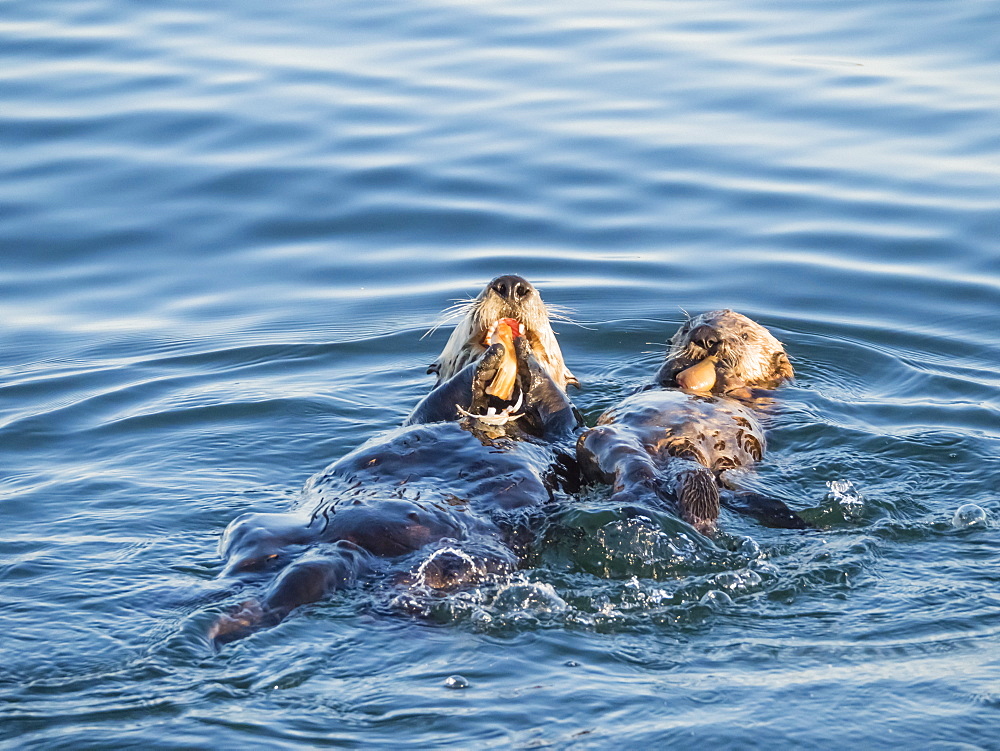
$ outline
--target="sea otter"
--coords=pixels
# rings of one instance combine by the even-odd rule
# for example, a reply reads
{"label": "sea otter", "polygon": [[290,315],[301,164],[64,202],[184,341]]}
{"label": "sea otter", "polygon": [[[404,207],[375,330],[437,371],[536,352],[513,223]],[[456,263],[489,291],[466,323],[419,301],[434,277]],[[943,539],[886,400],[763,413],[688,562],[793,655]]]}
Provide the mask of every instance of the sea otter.
{"label": "sea otter", "polygon": [[765,434],[752,403],[753,389],[773,389],[794,375],[781,343],[763,327],[733,310],[716,310],[689,319],[672,337],[666,358],[651,385],[602,414],[596,426],[581,435],[576,446],[581,469],[586,478],[613,484],[615,499],[631,503],[648,499],[675,507],[682,518],[704,533],[714,531],[721,500],[736,509],[779,527],[802,528],[805,523],[782,502],[752,493],[727,488],[726,470],[749,467],[761,459],[765,449]]}
{"label": "sea otter", "polygon": [[[539,332],[552,334],[547,319],[538,318],[540,299],[532,286],[519,277],[500,277],[508,286],[512,281],[532,294],[516,293],[501,312],[508,314],[486,326],[481,335],[482,352],[423,399],[404,426],[367,442],[307,481],[298,509],[285,513],[247,514],[232,522],[220,542],[220,552],[227,563],[223,576],[248,579],[273,577],[260,596],[217,618],[208,637],[218,646],[278,623],[297,606],[316,601],[349,584],[384,560],[427,552],[415,568],[422,583],[437,588],[464,586],[488,574],[515,569],[535,513],[563,489],[564,463],[571,462],[578,418],[561,385],[549,374],[551,366],[566,374],[560,354],[547,349]],[[529,322],[524,325],[519,301],[526,301]],[[475,329],[466,319],[462,335]]]}

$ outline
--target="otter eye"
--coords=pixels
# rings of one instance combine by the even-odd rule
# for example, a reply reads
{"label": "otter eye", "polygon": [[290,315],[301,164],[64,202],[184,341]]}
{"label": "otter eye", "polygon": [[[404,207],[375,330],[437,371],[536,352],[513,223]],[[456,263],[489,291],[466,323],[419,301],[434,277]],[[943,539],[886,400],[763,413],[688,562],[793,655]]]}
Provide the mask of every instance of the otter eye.
{"label": "otter eye", "polygon": [[743,341],[749,341],[751,337],[749,333],[748,332],[744,332],[740,334]]}

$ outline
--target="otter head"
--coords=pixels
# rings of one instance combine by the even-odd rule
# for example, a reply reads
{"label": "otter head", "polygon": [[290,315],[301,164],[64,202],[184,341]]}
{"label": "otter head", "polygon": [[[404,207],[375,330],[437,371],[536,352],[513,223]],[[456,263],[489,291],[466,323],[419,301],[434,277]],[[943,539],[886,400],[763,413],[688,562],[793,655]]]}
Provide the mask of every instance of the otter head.
{"label": "otter head", "polygon": [[470,301],[461,303],[456,309],[462,316],[439,357],[427,372],[437,374],[437,384],[446,381],[469,364],[479,359],[490,345],[489,338],[498,321],[507,318],[517,321],[534,357],[558,386],[564,390],[569,385],[579,386],[579,382],[566,366],[550,322],[550,313],[535,287],[522,277],[515,275],[505,275],[493,279],[477,297]]}
{"label": "otter head", "polygon": [[[516,319],[504,318],[496,322],[487,333],[488,347],[476,362],[453,380],[460,390],[459,401],[454,403],[461,425],[485,442],[500,438],[519,440],[534,438],[552,438],[572,432],[578,425],[578,416],[565,392],[534,355],[525,330]],[[449,394],[455,393],[450,384],[442,388]],[[471,383],[463,376],[471,372]]]}
{"label": "otter head", "polygon": [[727,309],[707,312],[688,320],[672,337],[666,359],[656,376],[656,383],[663,387],[681,388],[689,391],[741,397],[749,396],[749,388],[774,388],[793,377],[793,370],[781,343],[765,328],[743,315]]}

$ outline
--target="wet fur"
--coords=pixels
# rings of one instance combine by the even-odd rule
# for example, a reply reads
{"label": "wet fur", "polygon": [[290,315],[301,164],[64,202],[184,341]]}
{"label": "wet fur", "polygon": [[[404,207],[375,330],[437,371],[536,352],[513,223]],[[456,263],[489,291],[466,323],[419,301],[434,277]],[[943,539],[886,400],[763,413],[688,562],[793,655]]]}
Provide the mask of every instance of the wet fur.
{"label": "wet fur", "polygon": [[[772,388],[792,377],[792,368],[780,343],[764,327],[730,309],[705,313],[687,321],[672,338],[666,360],[657,373],[654,386],[625,399],[600,417],[597,426],[581,435],[577,445],[580,468],[589,479],[613,484],[616,499],[631,504],[645,499],[671,507],[701,532],[713,532],[722,502],[775,526],[801,528],[805,524],[780,501],[725,487],[727,470],[750,467],[761,459],[766,449],[765,432],[751,403],[742,402],[732,396],[750,397],[750,388]],[[717,375],[712,394],[693,394],[676,389],[676,374],[712,355],[718,358]]]}
{"label": "wet fur", "polygon": [[[713,394],[724,395],[750,388],[773,389],[793,377],[793,369],[781,343],[764,327],[743,315],[728,309],[706,312],[686,321],[671,338],[666,358],[655,378],[655,384],[665,388],[677,388],[676,375],[711,354],[718,358],[716,383],[712,390]],[[711,337],[715,342],[706,341]]]}
{"label": "wet fur", "polygon": [[218,646],[281,622],[295,607],[321,599],[393,559],[424,558],[414,568],[416,582],[427,587],[449,589],[473,584],[490,575],[512,571],[518,564],[531,518],[570,478],[564,467],[572,464],[572,445],[579,422],[561,384],[555,381],[524,337],[514,339],[518,391],[524,400],[518,417],[498,426],[482,419],[489,398],[483,393],[504,353],[504,343],[492,345],[423,399],[403,427],[369,441],[308,480],[298,509],[286,513],[246,514],[230,524],[219,546],[227,565],[223,576],[247,582],[267,581],[261,595],[220,616],[210,628],[208,638]]}
{"label": "wet fur", "polygon": [[[565,391],[569,385],[579,386],[579,382],[566,366],[550,322],[551,313],[535,287],[521,277],[511,275],[498,277],[491,281],[477,297],[454,308],[460,319],[437,360],[429,367],[428,372],[437,374],[437,385],[452,378],[470,363],[476,361],[486,351],[483,342],[486,333],[496,320],[512,317],[522,323],[534,356],[559,387]],[[510,294],[512,289],[523,290],[524,295]]]}

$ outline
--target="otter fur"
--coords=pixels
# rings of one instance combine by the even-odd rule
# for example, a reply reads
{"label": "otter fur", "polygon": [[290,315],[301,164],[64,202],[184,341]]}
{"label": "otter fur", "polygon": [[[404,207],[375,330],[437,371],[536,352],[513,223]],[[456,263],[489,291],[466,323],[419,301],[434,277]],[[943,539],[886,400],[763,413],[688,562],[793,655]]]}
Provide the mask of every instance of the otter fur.
{"label": "otter fur", "polygon": [[428,373],[437,374],[437,384],[447,381],[472,362],[476,361],[487,350],[486,335],[496,321],[506,318],[513,318],[519,321],[535,358],[548,373],[556,385],[564,390],[570,385],[579,387],[579,382],[566,366],[550,320],[552,312],[542,299],[537,289],[522,277],[515,275],[504,275],[495,278],[473,299],[461,302],[451,310],[461,316],[438,359],[428,369]]}
{"label": "otter fur", "polygon": [[752,401],[753,389],[770,389],[793,377],[793,370],[781,343],[766,329],[745,316],[730,310],[715,310],[686,321],[671,339],[668,353],[651,386],[627,398],[604,413],[593,428],[581,434],[576,447],[581,470],[588,479],[613,484],[615,499],[631,503],[647,498],[675,509],[683,519],[707,534],[715,530],[721,500],[774,526],[801,528],[805,523],[780,501],[727,487],[727,470],[750,467],[761,460],[766,448],[765,432]]}
{"label": "otter fur", "polygon": [[[391,561],[412,562],[415,579],[431,589],[467,586],[489,575],[516,569],[537,512],[571,481],[565,466],[573,464],[573,443],[580,423],[563,387],[569,377],[557,348],[539,332],[551,334],[538,293],[518,276],[499,278],[521,286],[501,309],[504,319],[485,326],[483,348],[465,366],[452,373],[419,404],[404,426],[370,440],[308,480],[297,508],[285,513],[251,513],[232,521],[220,542],[220,553],[227,562],[223,577],[247,583],[265,581],[262,593],[216,619],[207,636],[217,646],[279,623],[298,606],[317,601],[351,584],[368,571],[393,565]],[[460,328],[466,332],[476,331],[483,306],[470,306]],[[495,280],[480,299],[492,299],[499,283]]]}

